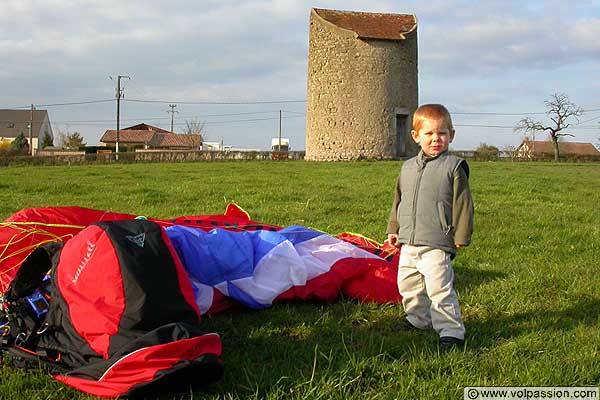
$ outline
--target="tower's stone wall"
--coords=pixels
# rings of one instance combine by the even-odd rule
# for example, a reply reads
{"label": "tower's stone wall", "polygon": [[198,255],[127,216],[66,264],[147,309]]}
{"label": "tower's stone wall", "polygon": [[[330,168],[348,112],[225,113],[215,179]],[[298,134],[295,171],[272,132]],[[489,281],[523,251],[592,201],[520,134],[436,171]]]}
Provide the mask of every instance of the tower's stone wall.
{"label": "tower's stone wall", "polygon": [[[340,28],[322,18],[313,9],[310,19],[307,104],[306,159],[324,161],[367,159],[387,159],[413,155],[418,149],[410,137],[410,116],[418,106],[417,41],[416,29],[406,34],[404,40],[359,39],[353,31]],[[397,133],[396,122],[406,125],[403,135]],[[397,140],[405,140],[405,145],[399,145]],[[406,118],[396,116],[403,113]]]}

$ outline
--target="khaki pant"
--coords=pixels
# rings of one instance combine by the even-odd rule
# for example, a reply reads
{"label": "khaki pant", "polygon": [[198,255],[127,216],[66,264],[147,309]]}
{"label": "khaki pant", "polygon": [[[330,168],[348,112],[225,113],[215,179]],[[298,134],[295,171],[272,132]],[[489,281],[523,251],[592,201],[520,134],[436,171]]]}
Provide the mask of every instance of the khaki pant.
{"label": "khaki pant", "polygon": [[420,246],[402,245],[398,273],[398,285],[399,291],[403,298],[403,305],[409,322],[418,328],[423,329],[432,328],[438,333],[440,337],[447,336],[464,339],[465,331],[457,295],[453,287],[454,274],[450,261],[450,254],[442,250],[426,246]]}

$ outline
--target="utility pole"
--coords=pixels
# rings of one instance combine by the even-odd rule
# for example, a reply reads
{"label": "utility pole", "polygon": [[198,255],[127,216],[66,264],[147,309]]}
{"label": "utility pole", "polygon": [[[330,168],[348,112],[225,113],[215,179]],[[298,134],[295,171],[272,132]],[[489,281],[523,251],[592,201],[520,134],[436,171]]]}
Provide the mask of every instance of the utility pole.
{"label": "utility pole", "polygon": [[[132,79],[129,76],[119,75],[117,77],[117,82],[116,95],[117,105],[116,128],[116,139],[115,144],[116,142],[115,150],[116,154],[115,157],[118,161],[119,146],[120,124],[120,100],[124,97],[124,93],[120,83],[122,78]],[[111,78],[112,81],[112,77]]]}
{"label": "utility pole", "polygon": [[281,143],[282,125],[282,112],[283,111],[279,110],[279,137],[278,142],[279,140],[278,147],[278,151],[281,151]]}
{"label": "utility pole", "polygon": [[173,129],[174,129],[173,124],[174,126],[174,113],[178,113],[179,112],[175,110],[176,104],[169,104],[169,106],[171,109],[171,110],[166,112],[171,113],[171,127],[170,132],[174,132]]}
{"label": "utility pole", "polygon": [[29,127],[29,151],[31,156],[35,155],[34,154],[34,151],[32,139],[33,123],[34,106],[35,105],[31,104],[30,118]]}

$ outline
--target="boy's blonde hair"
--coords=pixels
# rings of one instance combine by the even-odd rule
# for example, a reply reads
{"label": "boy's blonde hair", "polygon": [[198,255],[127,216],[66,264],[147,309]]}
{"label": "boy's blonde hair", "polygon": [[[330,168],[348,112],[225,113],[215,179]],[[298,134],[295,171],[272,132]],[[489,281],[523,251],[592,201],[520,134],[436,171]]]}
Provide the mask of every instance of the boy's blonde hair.
{"label": "boy's blonde hair", "polygon": [[445,121],[450,132],[453,132],[454,130],[451,117],[449,112],[446,107],[440,104],[424,104],[417,109],[413,115],[413,130],[418,132],[422,125],[424,120],[439,120],[443,119]]}

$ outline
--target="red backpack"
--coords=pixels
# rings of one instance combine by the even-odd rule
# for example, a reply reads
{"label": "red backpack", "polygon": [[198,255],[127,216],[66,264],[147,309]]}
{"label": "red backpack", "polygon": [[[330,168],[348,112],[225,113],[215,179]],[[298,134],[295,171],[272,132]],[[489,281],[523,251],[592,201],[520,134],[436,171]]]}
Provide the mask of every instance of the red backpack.
{"label": "red backpack", "polygon": [[[40,361],[49,368],[55,378],[74,388],[97,396],[110,397],[145,393],[166,389],[171,391],[186,390],[191,386],[204,385],[222,377],[221,344],[218,334],[203,334],[199,327],[200,316],[191,284],[176,253],[164,231],[158,224],[144,220],[124,220],[98,223],[87,227],[62,247],[55,244],[39,248],[28,257],[13,280],[3,302],[4,322],[0,322],[0,349],[4,349],[18,366],[38,365]],[[50,269],[50,279],[44,279],[44,274]]]}

